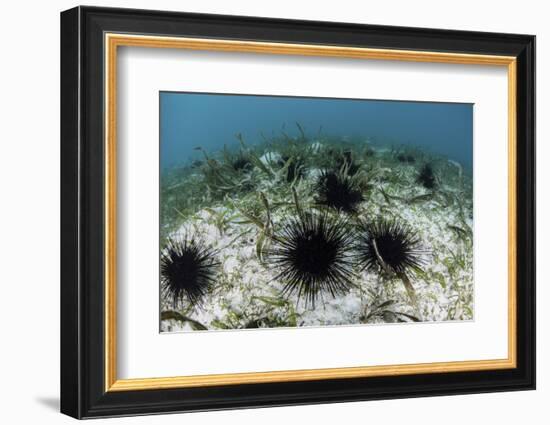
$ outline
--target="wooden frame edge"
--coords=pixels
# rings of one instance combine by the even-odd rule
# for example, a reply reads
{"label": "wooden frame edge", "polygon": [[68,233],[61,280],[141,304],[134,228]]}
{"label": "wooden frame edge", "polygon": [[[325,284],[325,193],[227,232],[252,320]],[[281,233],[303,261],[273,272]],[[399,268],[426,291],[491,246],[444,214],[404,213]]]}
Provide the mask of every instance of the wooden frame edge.
{"label": "wooden frame edge", "polygon": [[109,392],[160,389],[165,389],[216,386],[221,385],[235,385],[277,382],[310,381],[329,379],[363,378],[368,377],[395,376],[410,375],[420,373],[440,373],[474,371],[509,369],[515,367],[515,363],[511,358],[501,360],[474,361],[410,364],[387,366],[376,366],[314,369],[245,373],[220,374],[189,376],[182,376],[159,378],[125,379],[115,380],[109,388]]}
{"label": "wooden frame edge", "polygon": [[[405,375],[421,373],[437,373],[512,369],[517,367],[517,192],[517,130],[516,125],[517,103],[517,59],[512,56],[507,56],[350,47],[211,39],[150,36],[108,33],[104,34],[105,57],[105,179],[105,332],[105,392],[110,392],[265,383]],[[121,46],[167,48],[219,51],[236,51],[240,52],[352,58],[362,59],[461,64],[506,66],[508,73],[508,292],[508,359],[373,366],[206,375],[182,376],[161,378],[117,379],[116,364],[116,137],[116,97],[117,49]]]}

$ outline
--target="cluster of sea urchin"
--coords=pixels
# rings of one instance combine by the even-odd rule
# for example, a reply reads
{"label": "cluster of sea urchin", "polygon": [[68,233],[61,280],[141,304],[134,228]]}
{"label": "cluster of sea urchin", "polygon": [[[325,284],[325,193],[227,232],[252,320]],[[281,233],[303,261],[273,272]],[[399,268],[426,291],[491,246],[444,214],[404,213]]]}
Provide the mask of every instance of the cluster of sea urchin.
{"label": "cluster of sea urchin", "polygon": [[420,270],[425,263],[424,254],[427,252],[421,248],[420,239],[412,229],[397,221],[380,219],[372,222],[360,222],[357,247],[359,261],[363,269],[371,271],[383,270],[394,273],[401,276],[409,270]]}
{"label": "cluster of sea urchin", "polygon": [[345,213],[356,213],[360,204],[364,199],[361,191],[354,182],[352,178],[339,172],[331,171],[323,171],[319,177],[316,184],[316,202],[321,205],[329,207]]}
{"label": "cluster of sea urchin", "polygon": [[353,243],[353,237],[346,220],[338,217],[334,217],[326,214],[306,214],[293,218],[286,222],[280,235],[275,240],[275,246],[268,252],[268,261],[280,270],[274,280],[282,280],[285,284],[283,294],[290,295],[296,292],[298,299],[304,297],[306,304],[314,307],[317,297],[327,292],[333,297],[347,292],[352,287],[352,260],[349,250]]}
{"label": "cluster of sea urchin", "polygon": [[183,238],[178,240],[170,239],[161,255],[160,269],[162,289],[167,299],[171,297],[174,307],[187,300],[191,306],[200,305],[204,297],[213,286],[218,267],[220,263],[216,260],[215,251],[201,242],[194,239]]}
{"label": "cluster of sea urchin", "polygon": [[408,291],[414,301],[414,290],[407,277],[407,272],[411,270],[420,270],[425,263],[426,250],[422,249],[420,239],[412,229],[398,221],[380,219],[372,222],[360,221],[357,231],[353,231],[347,220],[325,214],[310,214],[288,220],[279,236],[274,237],[275,245],[268,253],[268,262],[280,270],[275,279],[284,282],[283,295],[291,295],[296,293],[298,299],[304,297],[307,305],[315,306],[315,302],[318,296],[328,292],[333,297],[344,294],[353,286],[353,266],[358,265],[364,270],[394,274],[403,280]]}

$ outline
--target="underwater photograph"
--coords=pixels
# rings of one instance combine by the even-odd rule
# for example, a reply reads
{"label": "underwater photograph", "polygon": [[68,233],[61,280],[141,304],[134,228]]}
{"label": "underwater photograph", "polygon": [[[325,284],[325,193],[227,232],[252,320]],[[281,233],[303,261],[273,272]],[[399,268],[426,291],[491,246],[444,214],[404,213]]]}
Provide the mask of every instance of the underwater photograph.
{"label": "underwater photograph", "polygon": [[177,92],[160,92],[160,250],[159,254],[160,332],[174,332],[271,328],[398,324],[410,326],[419,322],[469,321],[474,319],[473,216],[473,104],[356,99]]}

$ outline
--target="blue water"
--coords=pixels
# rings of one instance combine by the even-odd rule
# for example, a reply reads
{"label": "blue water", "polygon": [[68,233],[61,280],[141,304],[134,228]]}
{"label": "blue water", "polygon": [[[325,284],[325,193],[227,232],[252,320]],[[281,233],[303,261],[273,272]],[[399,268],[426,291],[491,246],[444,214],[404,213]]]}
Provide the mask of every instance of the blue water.
{"label": "blue water", "polygon": [[298,136],[297,121],[305,130],[307,136],[315,137],[322,125],[322,135],[331,136],[366,137],[396,145],[410,144],[425,148],[429,151],[447,156],[460,163],[468,169],[472,168],[473,138],[473,105],[471,104],[312,98],[160,92],[160,106],[161,168],[165,169],[200,157],[195,148],[199,146],[207,151],[214,152],[226,146],[240,146],[234,134],[241,133],[247,144],[262,143],[261,132],[268,138],[272,135],[280,136],[282,127],[289,136]]}

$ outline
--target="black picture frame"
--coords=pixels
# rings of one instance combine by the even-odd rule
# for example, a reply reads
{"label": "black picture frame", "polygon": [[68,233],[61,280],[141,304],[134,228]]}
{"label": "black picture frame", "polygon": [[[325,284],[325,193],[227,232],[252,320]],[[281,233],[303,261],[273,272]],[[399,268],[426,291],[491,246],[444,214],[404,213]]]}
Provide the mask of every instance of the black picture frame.
{"label": "black picture frame", "polygon": [[[77,7],[61,13],[61,412],[76,418],[82,418],[306,404],[535,389],[535,37],[530,35],[488,33],[229,16],[88,7]],[[517,362],[517,367],[513,369],[289,382],[112,392],[105,392],[104,291],[104,144],[104,36],[106,32],[147,34],[241,40],[256,40],[279,43],[295,43],[513,56],[517,58]]]}

